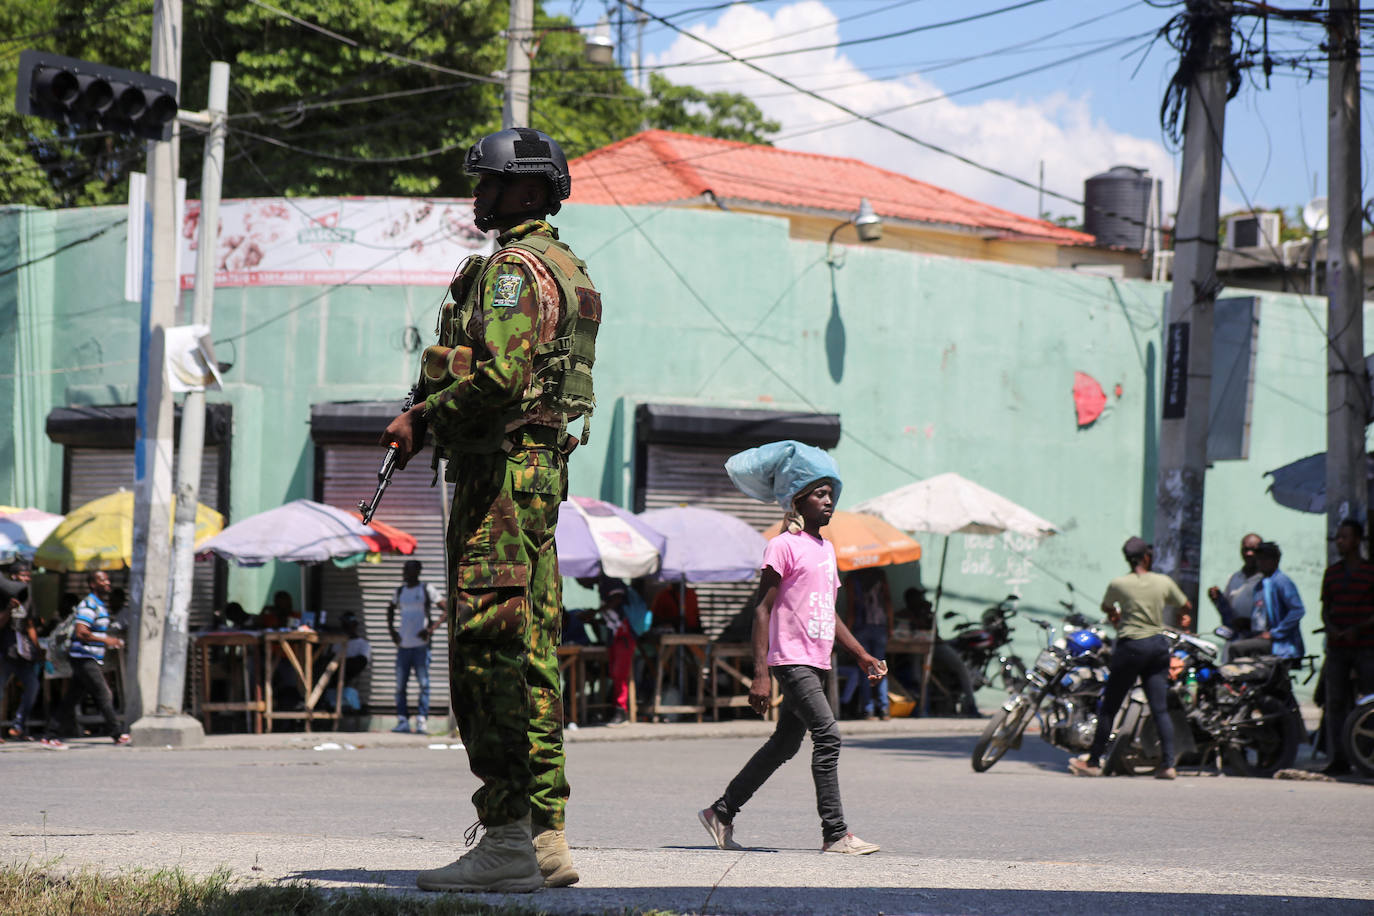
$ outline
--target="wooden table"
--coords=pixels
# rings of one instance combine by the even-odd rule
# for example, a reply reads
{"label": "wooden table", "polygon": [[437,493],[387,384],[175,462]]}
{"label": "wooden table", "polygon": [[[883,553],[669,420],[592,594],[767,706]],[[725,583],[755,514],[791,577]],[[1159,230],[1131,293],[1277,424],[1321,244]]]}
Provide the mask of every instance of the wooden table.
{"label": "wooden table", "polygon": [[[749,692],[752,688],[753,678],[744,674],[739,665],[740,660],[753,660],[753,647],[751,643],[718,643],[711,643],[709,659],[709,695],[708,706],[712,709],[714,720],[719,721],[721,708],[749,707]],[[772,720],[776,718],[776,710],[780,699],[776,683],[772,682],[770,674],[770,704],[764,719]],[[744,687],[744,693],[739,693],[732,689],[722,697],[719,686],[723,674],[732,688],[736,685]]]}
{"label": "wooden table", "polygon": [[[934,632],[930,630],[917,630],[903,636],[894,635],[889,638],[887,645],[887,654],[889,658],[901,654],[922,655],[922,671],[916,709],[918,715],[925,715],[927,707],[926,702],[931,669],[932,650],[934,643]],[[889,663],[889,671],[894,667]]]}
{"label": "wooden table", "polygon": [[[709,656],[710,648],[710,638],[703,634],[663,633],[656,635],[657,655],[655,662],[655,691],[649,711],[651,717],[668,714],[694,714],[697,722],[702,722],[707,708],[704,695],[706,681],[710,668]],[[696,704],[687,703],[685,694],[678,704],[669,705],[662,702],[662,691],[664,678],[679,650],[689,653],[698,663],[695,670],[696,690]]]}
{"label": "wooden table", "polygon": [[[219,631],[194,635],[194,648],[199,657],[200,676],[196,694],[196,714],[201,720],[207,734],[211,731],[211,714],[218,712],[246,712],[251,714],[253,732],[260,735],[263,731],[263,715],[268,710],[263,695],[263,634],[257,631]],[[210,654],[215,647],[227,648],[226,658],[229,662],[228,681],[233,684],[237,675],[241,675],[244,687],[242,700],[210,702],[211,688]]]}
{"label": "wooden table", "polygon": [[[270,631],[263,634],[265,705],[264,715],[266,731],[270,733],[275,720],[304,720],[306,732],[312,731],[312,722],[317,719],[331,720],[337,725],[342,713],[344,686],[344,659],[343,648],[350,638],[344,633],[324,633],[311,630]],[[304,699],[302,710],[281,711],[275,710],[272,681],[274,654],[285,660],[296,676],[297,684]],[[335,646],[334,656],[319,677],[313,676],[316,646]],[[333,711],[316,711],[316,706],[332,678],[335,686],[335,706]]]}

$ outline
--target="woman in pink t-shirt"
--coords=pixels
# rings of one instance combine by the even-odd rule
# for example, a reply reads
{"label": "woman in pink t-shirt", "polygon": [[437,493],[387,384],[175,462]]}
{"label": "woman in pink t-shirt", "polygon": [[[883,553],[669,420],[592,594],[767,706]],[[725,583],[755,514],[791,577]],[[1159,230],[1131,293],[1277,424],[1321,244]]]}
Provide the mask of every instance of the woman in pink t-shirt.
{"label": "woman in pink t-shirt", "polygon": [[719,849],[743,849],[733,838],[733,817],[780,765],[795,755],[809,730],[813,741],[812,770],[822,828],[822,852],[862,855],[878,851],[879,846],[861,840],[848,831],[841,806],[837,769],[841,742],[839,728],[826,697],[824,680],[835,640],[857,659],[872,681],[886,674],[886,665],[866,652],[834,612],[838,581],[834,548],[818,533],[832,516],[838,481],[827,476],[804,485],[794,498],[783,533],[769,542],[764,556],[758,604],[753,628],[755,672],[749,698],[750,706],[761,715],[769,708],[771,684],[764,670],[776,678],[783,696],[775,732],[729,784],[721,798],[698,814]]}

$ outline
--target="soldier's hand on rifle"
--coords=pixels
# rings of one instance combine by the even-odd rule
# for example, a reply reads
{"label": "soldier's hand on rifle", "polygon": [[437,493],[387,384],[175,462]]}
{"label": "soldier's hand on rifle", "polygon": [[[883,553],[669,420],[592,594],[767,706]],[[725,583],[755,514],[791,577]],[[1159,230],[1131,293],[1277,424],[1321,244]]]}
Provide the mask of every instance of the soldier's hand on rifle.
{"label": "soldier's hand on rifle", "polygon": [[424,401],[397,417],[390,423],[379,439],[379,445],[390,446],[393,442],[397,444],[397,469],[404,469],[409,459],[422,449],[424,443],[425,423],[423,415]]}

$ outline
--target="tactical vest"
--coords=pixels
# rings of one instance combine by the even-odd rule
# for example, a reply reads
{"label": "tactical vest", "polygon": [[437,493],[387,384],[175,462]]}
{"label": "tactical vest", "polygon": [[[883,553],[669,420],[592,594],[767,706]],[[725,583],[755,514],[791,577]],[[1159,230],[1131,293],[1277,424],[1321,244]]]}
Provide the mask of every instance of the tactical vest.
{"label": "tactical vest", "polygon": [[[559,431],[565,431],[569,421],[581,416],[584,422],[578,443],[585,445],[589,438],[590,418],[595,406],[592,373],[595,356],[595,343],[601,317],[601,299],[586,272],[586,265],[564,243],[547,236],[535,235],[508,243],[505,248],[517,248],[540,262],[557,284],[561,298],[558,323],[552,339],[535,347],[530,381],[518,404],[503,418],[503,423],[475,440],[472,436],[444,437],[442,428],[434,430],[450,451],[483,452],[498,450],[511,431],[532,422],[542,422],[541,414],[552,414]],[[481,305],[482,277],[488,259],[473,255],[462,266],[451,288],[455,303],[446,305],[440,316],[440,345],[449,347],[472,342],[453,339],[450,329],[456,326],[464,336]]]}

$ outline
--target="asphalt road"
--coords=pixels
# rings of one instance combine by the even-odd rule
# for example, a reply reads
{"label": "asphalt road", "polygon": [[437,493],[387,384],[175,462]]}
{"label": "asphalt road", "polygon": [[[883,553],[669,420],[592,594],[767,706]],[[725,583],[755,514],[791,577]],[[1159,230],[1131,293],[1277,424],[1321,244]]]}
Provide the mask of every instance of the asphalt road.
{"label": "asphalt road", "polygon": [[[986,774],[973,774],[968,761],[975,734],[929,722],[873,727],[846,736],[840,774],[846,814],[852,831],[884,848],[861,860],[822,855],[806,748],[767,784],[736,820],[737,838],[751,850],[731,854],[710,847],[694,813],[711,801],[762,740],[757,735],[676,740],[573,741],[569,746],[569,771],[574,790],[567,831],[583,881],[573,889],[544,891],[520,901],[558,914],[653,908],[706,913],[927,913],[931,914],[1374,913],[1374,785],[1185,775],[1176,781],[1074,778],[1065,772],[1066,755],[1033,738]],[[118,749],[97,742],[64,752],[7,746],[0,751],[6,811],[0,818],[0,861],[111,868],[176,865],[201,873],[225,865],[247,880],[304,880],[327,886],[383,886],[408,893],[417,870],[452,860],[473,817],[467,798],[475,787],[462,749],[430,750],[420,741],[316,752],[312,738],[294,745],[189,751]]]}

